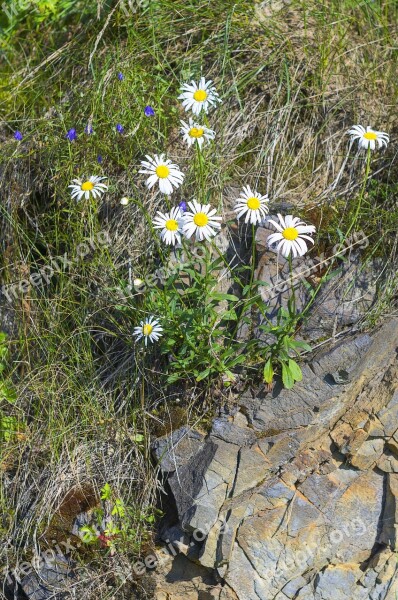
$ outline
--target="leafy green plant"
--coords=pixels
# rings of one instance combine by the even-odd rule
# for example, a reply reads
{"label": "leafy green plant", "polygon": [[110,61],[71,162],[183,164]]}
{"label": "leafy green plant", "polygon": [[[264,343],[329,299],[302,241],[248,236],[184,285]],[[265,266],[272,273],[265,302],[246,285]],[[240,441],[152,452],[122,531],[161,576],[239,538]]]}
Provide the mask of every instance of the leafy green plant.
{"label": "leafy green plant", "polygon": [[118,549],[130,550],[134,552],[139,552],[142,542],[148,539],[148,529],[152,527],[159,512],[151,506],[146,511],[133,506],[125,505],[124,501],[117,496],[110,484],[106,483],[101,490],[101,503],[93,512],[93,522],[80,528],[79,532],[82,540],[85,544],[94,545],[108,549],[112,555]]}
{"label": "leafy green plant", "polygon": [[14,439],[20,428],[18,419],[16,417],[3,415],[0,412],[0,438],[6,442],[10,441]]}
{"label": "leafy green plant", "polygon": [[16,400],[16,393],[6,374],[9,351],[7,340],[7,336],[3,331],[0,334],[0,439],[2,439],[6,442],[12,440],[20,429],[19,420],[14,416],[5,415],[1,409],[8,404],[14,404]]}
{"label": "leafy green plant", "polygon": [[291,389],[296,381],[302,381],[302,371],[296,359],[300,354],[300,350],[305,350],[310,351],[311,347],[304,341],[295,340],[295,333],[297,326],[298,317],[282,307],[278,310],[276,324],[267,323],[260,326],[260,329],[275,339],[268,344],[265,352],[267,358],[263,370],[263,376],[266,383],[271,384],[277,371],[281,372],[283,384],[287,389]]}
{"label": "leafy green plant", "polygon": [[142,301],[133,299],[132,303],[121,308],[132,316],[137,310],[154,314],[166,315],[162,322],[164,334],[160,341],[160,351],[168,360],[168,369],[167,382],[172,383],[182,378],[194,377],[197,382],[218,375],[224,376],[227,380],[235,378],[232,371],[237,365],[242,364],[245,360],[241,345],[235,344],[231,335],[231,324],[238,322],[238,308],[240,301],[236,295],[217,291],[219,273],[224,261],[221,257],[212,258],[210,250],[206,250],[206,256],[200,260],[191,256],[189,260],[182,262],[178,269],[170,270],[160,285],[152,285],[146,289]]}
{"label": "leafy green plant", "polygon": [[[144,292],[131,296],[131,303],[119,307],[137,321],[137,310],[143,314],[162,315],[163,334],[158,343],[161,354],[167,358],[166,373],[167,384],[193,377],[198,382],[221,377],[227,386],[234,381],[236,367],[264,364],[263,372],[264,380],[270,384],[276,375],[281,375],[284,386],[289,388],[302,379],[302,372],[297,360],[301,350],[311,350],[309,345],[294,338],[300,316],[295,311],[294,291],[288,304],[288,310],[280,308],[275,324],[267,317],[270,308],[262,299],[258,288],[265,283],[253,280],[252,267],[246,266],[229,272],[229,276],[239,290],[240,296],[218,291],[220,272],[225,266],[225,259],[221,256],[214,257],[211,250],[204,246],[204,255],[198,259],[185,247],[185,261],[181,258],[177,269],[163,270],[166,274],[160,284],[147,286]],[[258,328],[269,338],[266,344],[256,335],[245,341],[236,336],[240,326],[246,325],[251,333],[253,329],[253,310],[260,312],[266,322]],[[250,270],[250,282],[245,284],[244,277],[246,270]]]}

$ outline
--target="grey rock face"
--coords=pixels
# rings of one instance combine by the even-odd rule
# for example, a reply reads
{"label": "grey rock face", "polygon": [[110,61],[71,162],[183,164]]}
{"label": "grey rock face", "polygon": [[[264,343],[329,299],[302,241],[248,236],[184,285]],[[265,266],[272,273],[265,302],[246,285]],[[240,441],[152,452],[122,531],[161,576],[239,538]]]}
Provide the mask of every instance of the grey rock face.
{"label": "grey rock face", "polygon": [[357,256],[348,256],[346,261],[340,268],[340,274],[332,278],[324,285],[315,301],[309,318],[302,328],[302,335],[310,339],[314,339],[340,331],[345,327],[356,324],[367,312],[376,299],[376,283],[379,261],[376,259],[363,266]]}
{"label": "grey rock face", "polygon": [[175,471],[184,464],[193,456],[198,453],[203,444],[203,440],[204,436],[186,427],[183,427],[168,436],[162,438],[158,438],[152,445],[152,451],[154,456],[161,465],[162,471],[171,473]]}
{"label": "grey rock face", "polygon": [[[214,421],[212,429],[206,438],[194,439],[198,449],[173,470],[165,462],[182,529],[191,535],[198,529],[205,531],[204,540],[194,560],[224,584],[222,597],[218,584],[213,586],[215,597],[245,600],[394,600],[398,589],[397,566],[395,554],[398,519],[398,445],[396,416],[398,377],[398,320],[393,319],[375,334],[352,337],[319,354],[304,370],[304,379],[291,390],[274,390],[271,394],[262,389],[244,393],[237,401],[237,409],[233,415],[230,410]],[[175,451],[178,457],[178,440],[187,437],[187,431],[174,433]],[[166,598],[173,600],[178,598],[179,585],[176,581],[174,591]],[[335,373],[346,372],[344,381],[336,382]]]}
{"label": "grey rock face", "polygon": [[21,586],[24,592],[30,600],[49,600],[51,597],[60,600],[66,596],[71,597],[69,592],[74,582],[76,582],[76,577],[73,571],[73,566],[68,559],[61,555],[54,557],[50,564],[44,563],[42,567],[37,571],[33,571],[24,577],[21,582]]}
{"label": "grey rock face", "polygon": [[[333,267],[335,274],[330,280],[324,283],[313,304],[306,320],[301,327],[300,334],[304,339],[315,340],[332,335],[358,323],[375,301],[377,276],[380,271],[380,262],[377,258],[362,266],[358,253],[343,253],[344,259]],[[268,238],[274,229],[265,223],[263,227],[259,227],[256,232],[256,243],[260,257],[255,278],[265,283],[260,289],[261,296],[269,305],[268,318],[274,321],[280,307],[287,308],[289,298],[294,288],[297,312],[302,312],[310,298],[306,285],[310,279],[312,287],[316,286],[321,271],[319,264],[326,266],[324,258],[313,259],[309,257],[303,257],[292,260],[292,272],[287,260],[273,252],[268,246]],[[260,331],[259,336],[263,337]]]}

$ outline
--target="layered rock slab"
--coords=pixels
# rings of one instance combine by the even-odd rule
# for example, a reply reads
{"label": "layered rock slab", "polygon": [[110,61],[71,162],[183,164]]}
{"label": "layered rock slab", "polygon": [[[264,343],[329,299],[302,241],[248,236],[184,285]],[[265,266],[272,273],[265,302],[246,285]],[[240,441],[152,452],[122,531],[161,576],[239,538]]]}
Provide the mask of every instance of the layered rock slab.
{"label": "layered rock slab", "polygon": [[179,455],[171,469],[168,459],[161,463],[176,503],[180,525],[189,537],[203,529],[205,539],[195,560],[213,574],[223,587],[225,598],[236,596],[240,600],[280,600],[288,598],[355,600],[369,599],[395,600],[396,582],[396,561],[392,560],[398,520],[395,462],[398,458],[396,434],[398,371],[397,357],[398,324],[395,318],[372,336],[362,334],[345,340],[322,352],[304,368],[304,379],[292,390],[275,389],[272,394],[262,390],[248,391],[236,400],[236,404],[223,410],[214,422],[210,434],[195,439],[196,451],[179,453],[178,433],[174,433],[173,453]]}

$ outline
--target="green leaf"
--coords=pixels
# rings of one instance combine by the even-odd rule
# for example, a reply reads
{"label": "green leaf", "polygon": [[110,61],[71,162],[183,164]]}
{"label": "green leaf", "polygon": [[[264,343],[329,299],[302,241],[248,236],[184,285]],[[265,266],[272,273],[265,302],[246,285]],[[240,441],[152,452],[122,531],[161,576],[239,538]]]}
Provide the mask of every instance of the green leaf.
{"label": "green leaf", "polygon": [[226,300],[236,302],[240,301],[238,297],[232,294],[229,294],[217,292],[214,292],[208,295],[211,299],[219,301]]}
{"label": "green leaf", "polygon": [[120,499],[116,499],[114,506],[111,513],[112,515],[116,515],[122,518],[124,517],[126,513],[123,501]]}
{"label": "green leaf", "polygon": [[242,354],[238,356],[228,363],[230,367],[246,362],[246,356]]}
{"label": "green leaf", "polygon": [[312,349],[310,345],[303,341],[290,340],[290,346],[293,348],[302,348],[302,349],[310,352]]}
{"label": "green leaf", "polygon": [[87,526],[82,526],[80,529],[80,533],[83,533],[82,541],[85,543],[91,543],[97,540],[97,537],[92,527],[85,525]]}
{"label": "green leaf", "polygon": [[222,316],[222,320],[236,321],[238,317],[236,311],[233,309],[230,310],[225,312]]}
{"label": "green leaf", "polygon": [[105,500],[109,500],[110,499],[112,495],[112,491],[111,487],[107,482],[104,487],[101,490],[101,499]]}
{"label": "green leaf", "polygon": [[13,388],[9,386],[4,382],[0,382],[0,400],[4,400],[10,403],[10,404],[14,404],[16,401],[17,397],[16,392]]}
{"label": "green leaf", "polygon": [[273,380],[274,376],[274,371],[272,366],[271,359],[270,360],[269,358],[264,367],[263,377],[265,382],[270,384]]}
{"label": "green leaf", "polygon": [[10,441],[15,435],[18,430],[18,421],[16,417],[12,416],[4,416],[0,415],[0,439],[2,438],[6,441]]}
{"label": "green leaf", "polygon": [[289,359],[288,363],[291,374],[295,381],[301,381],[302,379],[302,372],[300,366],[293,359]]}
{"label": "green leaf", "polygon": [[294,379],[291,371],[289,367],[286,363],[282,363],[282,378],[283,384],[285,388],[290,389],[294,386]]}
{"label": "green leaf", "polygon": [[178,373],[176,373],[169,375],[167,378],[167,383],[174,383],[180,379],[181,377],[182,376]]}
{"label": "green leaf", "polygon": [[203,371],[196,377],[196,381],[198,382],[206,378],[210,373],[210,369],[207,369]]}

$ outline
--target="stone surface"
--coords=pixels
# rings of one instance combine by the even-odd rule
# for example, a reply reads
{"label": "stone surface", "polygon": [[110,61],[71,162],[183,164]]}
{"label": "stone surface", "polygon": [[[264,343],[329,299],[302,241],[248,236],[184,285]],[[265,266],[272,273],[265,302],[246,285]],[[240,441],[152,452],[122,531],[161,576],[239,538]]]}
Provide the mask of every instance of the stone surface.
{"label": "stone surface", "polygon": [[351,458],[350,463],[355,467],[362,470],[366,470],[373,466],[380,458],[383,453],[384,445],[384,441],[381,439],[372,439],[363,443]]}
{"label": "stone surface", "polygon": [[380,266],[380,259],[374,259],[362,266],[358,254],[346,255],[345,262],[340,265],[340,274],[333,277],[323,285],[314,303],[309,317],[303,327],[301,332],[304,337],[314,340],[329,334],[333,335],[349,326],[355,325],[368,312],[375,300],[377,291],[376,284]]}
{"label": "stone surface", "polygon": [[202,446],[204,436],[198,432],[192,430],[187,427],[182,427],[170,435],[159,438],[153,443],[152,448],[153,455],[161,465],[163,472],[173,472],[180,467],[199,451]]}
{"label": "stone surface", "polygon": [[[319,353],[304,369],[304,380],[289,391],[275,387],[271,394],[263,388],[247,391],[234,400],[235,408],[228,407],[215,419],[211,430],[205,438],[192,435],[198,450],[184,454],[189,459],[174,463],[174,471],[166,461],[164,468],[177,509],[180,527],[190,539],[197,529],[204,531],[203,542],[197,547],[197,554],[187,553],[186,577],[198,567],[215,579],[193,592],[176,580],[167,598],[219,598],[245,600],[394,600],[398,589],[395,553],[398,520],[397,425],[396,417],[398,370],[398,319],[391,319],[382,329],[371,336],[363,334],[348,338]],[[174,432],[175,453],[178,457],[188,433]]]}
{"label": "stone surface", "polygon": [[[380,259],[374,259],[362,265],[359,253],[343,252],[339,263],[334,265],[334,276],[322,286],[312,306],[307,318],[300,328],[300,334],[304,339],[313,340],[322,339],[326,336],[335,334],[358,323],[371,307],[376,298],[376,284],[380,266]],[[287,260],[280,255],[277,256],[275,249],[268,246],[268,236],[276,230],[265,222],[263,226],[256,229],[256,245],[259,256],[255,279],[264,282],[260,289],[261,298],[270,306],[266,317],[274,322],[280,307],[287,309],[289,298],[294,288],[297,313],[301,313],[309,300],[308,284],[315,288],[318,284],[321,271],[320,265],[326,266],[325,257],[306,256],[293,259],[291,270]],[[345,383],[345,374],[344,370],[334,373],[335,383]],[[258,330],[257,335],[268,342],[268,336]],[[258,326],[264,321],[260,318]]]}
{"label": "stone surface", "polygon": [[21,579],[21,586],[23,591],[30,600],[48,600],[51,598],[55,598],[59,600],[70,596],[68,592],[73,584],[76,584],[77,579],[74,573],[72,563],[61,554],[60,556],[55,556],[51,563],[44,563],[42,567],[36,572],[34,570]]}

